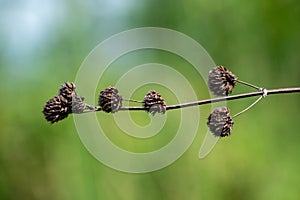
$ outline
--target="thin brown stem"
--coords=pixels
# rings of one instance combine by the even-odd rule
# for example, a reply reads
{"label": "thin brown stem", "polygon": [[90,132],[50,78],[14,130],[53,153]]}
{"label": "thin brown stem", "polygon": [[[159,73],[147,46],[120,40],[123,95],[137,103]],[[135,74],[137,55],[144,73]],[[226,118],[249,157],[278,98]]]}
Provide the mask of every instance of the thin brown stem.
{"label": "thin brown stem", "polygon": [[129,102],[143,103],[143,101],[135,100],[123,98],[121,99]]}
{"label": "thin brown stem", "polygon": [[[166,110],[170,110],[179,109],[187,107],[191,107],[196,106],[213,103],[225,101],[231,101],[231,100],[247,98],[256,96],[260,96],[264,97],[267,95],[279,94],[292,93],[300,93],[300,87],[296,88],[284,88],[268,90],[263,89],[259,91],[255,92],[241,94],[229,96],[213,98],[211,99],[202,100],[191,102],[166,106]],[[142,110],[147,110],[143,107],[138,106],[134,106],[132,107],[122,107],[118,110],[120,111],[129,110],[137,111]],[[89,110],[87,110],[83,113],[90,112],[99,111],[103,110],[99,106],[95,107],[89,106]],[[253,106],[251,105],[247,108],[247,110],[251,108]]]}
{"label": "thin brown stem", "polygon": [[261,88],[252,84],[242,81],[238,79],[236,79],[236,82],[240,83],[253,88],[259,90],[261,90]]}
{"label": "thin brown stem", "polygon": [[86,113],[98,111],[98,108],[94,106],[92,106],[88,104],[86,104],[86,109],[82,112],[85,113]]}
{"label": "thin brown stem", "polygon": [[[268,90],[263,90],[255,92],[241,94],[229,96],[213,98],[211,99],[201,100],[192,102],[184,103],[180,104],[170,105],[166,107],[166,110],[171,110],[201,105],[213,103],[238,99],[247,98],[251,97],[258,96],[266,95],[266,93],[269,95],[277,94],[294,93],[299,93],[300,91],[300,87],[296,88],[284,88]],[[118,110],[146,110],[145,108],[141,107],[122,107]]]}
{"label": "thin brown stem", "polygon": [[247,111],[260,101],[263,97],[263,95],[261,96],[254,102],[246,108],[238,113],[232,116],[232,118],[234,118],[242,114]]}

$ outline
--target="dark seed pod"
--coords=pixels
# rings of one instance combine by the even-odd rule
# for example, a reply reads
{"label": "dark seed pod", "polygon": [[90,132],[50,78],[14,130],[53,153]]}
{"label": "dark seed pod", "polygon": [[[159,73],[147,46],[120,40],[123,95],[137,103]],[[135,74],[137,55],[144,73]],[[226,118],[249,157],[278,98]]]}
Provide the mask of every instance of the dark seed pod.
{"label": "dark seed pod", "polygon": [[119,95],[118,90],[114,87],[110,86],[105,89],[101,91],[99,96],[98,103],[102,110],[108,113],[110,112],[113,113],[117,112],[122,106],[122,97],[123,96]]}
{"label": "dark seed pod", "polygon": [[69,114],[74,113],[83,113],[87,106],[87,105],[84,101],[84,97],[79,97],[76,92],[76,87],[74,83],[66,82],[60,87],[59,94],[54,97],[46,102],[45,107],[44,105],[43,113],[47,121],[54,123],[67,117]]}
{"label": "dark seed pod", "polygon": [[155,113],[160,113],[164,114],[166,111],[166,105],[164,100],[161,96],[160,94],[153,90],[151,91],[149,91],[144,98],[144,100],[143,105],[146,110],[153,115],[157,114]]}
{"label": "dark seed pod", "polygon": [[47,101],[43,109],[43,113],[47,121],[53,124],[54,123],[67,117],[72,111],[70,108],[68,100],[61,95],[58,95],[54,97]]}
{"label": "dark seed pod", "polygon": [[59,95],[61,95],[65,98],[70,102],[72,102],[72,98],[74,95],[75,93],[76,95],[75,89],[76,91],[76,86],[75,84],[71,82],[72,83],[68,82],[65,82],[61,87],[59,93]]}
{"label": "dark seed pod", "polygon": [[208,84],[209,88],[215,95],[222,96],[226,96],[231,93],[236,83],[237,77],[225,67],[223,66],[217,66],[210,70],[208,78]]}
{"label": "dark seed pod", "polygon": [[221,107],[216,109],[209,115],[207,124],[211,132],[216,136],[223,137],[228,136],[231,134],[232,128],[234,123],[232,117],[229,116],[230,111],[229,110],[229,109],[225,107]]}
{"label": "dark seed pod", "polygon": [[68,101],[69,109],[70,109],[72,113],[77,113],[77,114],[81,113],[85,110],[86,106],[86,104],[84,101],[84,97],[79,97],[77,93],[76,92],[76,86],[74,83],[70,82],[65,82],[61,87],[59,93],[59,95],[63,96]]}

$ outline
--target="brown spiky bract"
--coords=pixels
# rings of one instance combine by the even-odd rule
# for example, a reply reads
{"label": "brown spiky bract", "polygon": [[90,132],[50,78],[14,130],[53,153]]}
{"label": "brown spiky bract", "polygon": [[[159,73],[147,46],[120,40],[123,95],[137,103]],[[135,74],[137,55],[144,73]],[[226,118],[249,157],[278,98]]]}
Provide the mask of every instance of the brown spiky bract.
{"label": "brown spiky bract", "polygon": [[209,89],[216,95],[221,96],[226,96],[231,93],[236,84],[237,77],[225,67],[223,66],[216,66],[211,70],[209,71],[208,82]]}
{"label": "brown spiky bract", "polygon": [[67,117],[72,111],[69,105],[69,104],[68,100],[61,95],[56,95],[56,96],[48,100],[45,105],[43,111],[45,118],[48,122],[52,123],[52,124],[61,120]]}
{"label": "brown spiky bract", "polygon": [[215,136],[222,137],[228,136],[231,134],[232,128],[234,123],[232,117],[229,116],[230,112],[230,111],[228,108],[224,107],[219,107],[221,108],[217,108],[209,115],[207,124],[210,130]]}
{"label": "brown spiky bract", "polygon": [[155,113],[160,113],[164,114],[166,111],[166,105],[164,100],[161,96],[160,94],[153,90],[152,90],[148,92],[144,98],[143,105],[143,106],[147,111],[153,115],[157,114]]}
{"label": "brown spiky bract", "polygon": [[102,110],[108,113],[114,113],[118,111],[122,106],[122,97],[118,92],[118,91],[115,87],[111,86],[109,86],[100,92],[98,101],[98,105],[100,106]]}

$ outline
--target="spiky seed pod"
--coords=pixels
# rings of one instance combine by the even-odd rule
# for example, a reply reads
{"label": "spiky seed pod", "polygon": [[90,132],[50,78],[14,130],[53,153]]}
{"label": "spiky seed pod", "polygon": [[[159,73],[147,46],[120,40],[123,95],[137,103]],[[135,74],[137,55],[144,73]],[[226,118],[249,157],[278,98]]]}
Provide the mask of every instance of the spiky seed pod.
{"label": "spiky seed pod", "polygon": [[215,95],[222,96],[226,96],[231,93],[232,93],[232,91],[235,86],[237,78],[234,74],[225,67],[223,66],[217,66],[210,70],[208,78],[208,84],[209,88]]}
{"label": "spiky seed pod", "polygon": [[143,105],[146,110],[153,115],[157,114],[155,113],[160,113],[164,114],[166,111],[166,105],[164,100],[161,96],[160,94],[153,90],[151,91],[149,91],[144,98]]}
{"label": "spiky seed pod", "polygon": [[65,82],[61,87],[59,91],[59,95],[63,96],[68,102],[69,108],[70,109],[72,113],[81,113],[85,110],[86,106],[86,104],[84,101],[84,97],[79,97],[77,93],[76,92],[76,86],[74,83],[70,82]]}
{"label": "spiky seed pod", "polygon": [[217,108],[209,115],[207,124],[211,132],[216,136],[223,137],[228,136],[231,134],[232,128],[234,123],[232,117],[229,116],[230,112],[230,111],[228,108],[224,107],[219,107],[221,108]]}
{"label": "spiky seed pod", "polygon": [[122,97],[118,92],[118,91],[115,87],[111,86],[108,87],[100,92],[98,101],[98,105],[102,108],[102,110],[108,113],[110,112],[113,113],[117,112],[122,106]]}
{"label": "spiky seed pod", "polygon": [[75,91],[76,89],[76,85],[74,83],[70,82],[65,82],[61,87],[59,91],[59,95],[61,95],[65,98],[70,102],[72,102],[72,97],[75,96],[73,95],[77,93]]}
{"label": "spiky seed pod", "polygon": [[61,95],[56,95],[56,96],[48,100],[45,105],[43,109],[43,113],[47,121],[53,124],[54,123],[67,117],[72,111],[70,108],[68,100]]}

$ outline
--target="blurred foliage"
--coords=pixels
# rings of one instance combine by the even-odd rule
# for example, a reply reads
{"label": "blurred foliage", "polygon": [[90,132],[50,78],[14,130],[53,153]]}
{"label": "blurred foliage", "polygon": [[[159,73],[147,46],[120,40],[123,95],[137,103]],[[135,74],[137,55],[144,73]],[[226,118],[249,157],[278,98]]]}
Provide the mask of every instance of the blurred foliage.
{"label": "blurred foliage", "polygon": [[[243,2],[236,0],[186,0],[142,1],[134,0],[49,1],[24,0],[14,1],[2,0],[0,8],[0,93],[0,199],[123,199],[254,199],[299,199],[300,169],[299,144],[300,140],[298,124],[299,120],[299,94],[271,96],[261,102],[245,114],[236,119],[232,136],[220,140],[209,156],[202,160],[198,160],[197,155],[206,131],[205,121],[210,111],[210,105],[201,107],[201,118],[197,137],[186,153],[173,164],[161,170],[145,174],[129,174],[116,171],[105,166],[92,157],[82,144],[77,134],[72,117],[52,126],[46,123],[41,113],[45,101],[56,93],[60,84],[67,80],[74,80],[79,66],[91,50],[100,42],[112,35],[131,28],[152,26],[170,28],[181,32],[191,37],[203,45],[217,64],[227,66],[242,79],[268,88],[300,86],[300,54],[300,3],[296,0],[251,1]],[[135,150],[141,151],[159,147],[172,138],[172,131],[166,137],[158,136],[151,146],[142,147],[147,143],[139,143]],[[234,114],[248,105],[252,99],[227,102]],[[111,136],[115,143],[132,148],[133,142],[118,133],[118,137]],[[157,54],[160,60],[176,68],[175,57]],[[199,98],[207,98],[208,94],[205,88],[196,89]],[[161,88],[166,95],[164,99],[173,98],[169,90]],[[246,92],[247,88],[243,86],[236,88],[235,93]],[[138,90],[134,95],[141,97],[146,87]],[[107,80],[117,78],[108,72]],[[200,81],[195,78],[191,78],[194,86]],[[179,124],[175,124],[168,130],[176,129]],[[127,58],[127,63],[135,63]]]}

